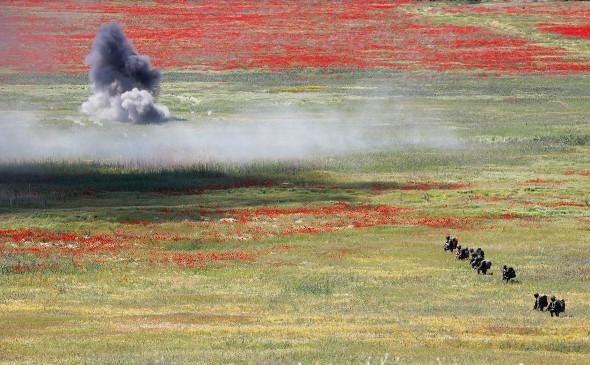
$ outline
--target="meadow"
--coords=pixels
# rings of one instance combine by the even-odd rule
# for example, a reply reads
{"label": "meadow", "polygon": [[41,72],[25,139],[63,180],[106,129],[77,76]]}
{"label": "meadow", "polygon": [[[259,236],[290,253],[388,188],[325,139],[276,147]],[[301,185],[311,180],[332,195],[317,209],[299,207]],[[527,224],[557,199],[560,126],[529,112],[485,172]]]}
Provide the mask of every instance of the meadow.
{"label": "meadow", "polygon": [[[65,1],[21,1],[9,4],[14,32],[41,42],[45,48],[7,42],[15,58],[0,57],[0,139],[0,363],[225,364],[442,364],[590,363],[590,234],[590,180],[589,75],[584,23],[590,12],[582,2],[537,3],[347,2],[325,5],[315,2],[200,2],[196,9],[188,2],[150,2],[137,8],[118,1],[102,7]],[[117,16],[141,53],[145,52],[164,70],[158,101],[169,107],[172,119],[156,125],[137,125],[93,119],[79,110],[91,92],[83,60],[97,25]],[[489,275],[478,275],[468,264],[442,249],[445,235],[457,236],[461,245],[483,249],[493,265]],[[566,311],[556,318],[532,310],[535,291],[566,299]],[[501,282],[501,265],[514,266],[517,276],[511,283]],[[317,21],[325,26],[306,33],[297,30]],[[37,54],[37,64],[14,61]],[[353,47],[345,41],[352,36],[364,40]],[[42,58],[37,50],[50,50],[54,57]],[[334,19],[347,26],[337,34]],[[223,41],[223,52],[210,52]]]}

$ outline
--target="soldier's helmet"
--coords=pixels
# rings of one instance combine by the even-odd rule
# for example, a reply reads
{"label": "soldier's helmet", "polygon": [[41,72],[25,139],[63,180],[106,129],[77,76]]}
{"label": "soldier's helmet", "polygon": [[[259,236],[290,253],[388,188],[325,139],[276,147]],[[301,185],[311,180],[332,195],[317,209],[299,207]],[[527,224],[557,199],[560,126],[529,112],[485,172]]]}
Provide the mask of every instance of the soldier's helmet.
{"label": "soldier's helmet", "polygon": [[[507,265],[503,265],[502,268],[503,269],[507,269]],[[537,295],[538,295],[538,294],[537,293]]]}
{"label": "soldier's helmet", "polygon": [[534,297],[537,298],[539,297],[539,294],[538,293],[534,293]]}
{"label": "soldier's helmet", "polygon": [[449,240],[450,238],[449,234],[448,236],[447,234],[446,239]]}
{"label": "soldier's helmet", "polygon": [[556,299],[556,297],[554,296],[552,296],[550,297],[551,301],[555,301]]}

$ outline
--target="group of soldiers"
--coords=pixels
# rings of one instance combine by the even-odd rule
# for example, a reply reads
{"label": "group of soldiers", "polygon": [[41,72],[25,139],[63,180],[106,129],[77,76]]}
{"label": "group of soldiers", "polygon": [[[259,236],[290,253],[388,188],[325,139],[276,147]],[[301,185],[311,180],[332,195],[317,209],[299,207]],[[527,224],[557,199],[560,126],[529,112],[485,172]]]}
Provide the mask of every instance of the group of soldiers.
{"label": "group of soldiers", "polygon": [[556,300],[555,296],[550,297],[551,302],[548,304],[547,295],[545,294],[540,295],[537,293],[534,294],[535,299],[535,303],[533,309],[534,310],[544,311],[544,308],[547,307],[547,311],[550,313],[553,318],[553,315],[559,316],[559,312],[560,313],[565,311],[565,299]]}
{"label": "group of soldiers", "polygon": [[[458,239],[455,237],[451,238],[448,234],[446,237],[446,241],[443,247],[445,251],[449,251],[453,252],[457,248],[457,252],[455,255],[455,259],[461,260],[468,259],[471,253],[470,263],[473,269],[477,270],[477,274],[482,273],[486,276],[488,269],[489,271],[493,263],[489,260],[486,260],[484,250],[480,248],[475,249],[470,249],[467,247],[463,247],[458,244]],[[503,265],[502,268],[502,280],[507,282],[516,277],[514,268]]]}
{"label": "group of soldiers", "polygon": [[[460,246],[456,237],[451,238],[448,234],[444,246],[444,250],[453,252],[456,249],[455,259],[463,260],[469,258],[471,253],[470,265],[471,264],[472,268],[477,270],[478,274],[481,272],[485,275],[490,268],[492,264],[490,260],[486,260],[484,251],[479,247],[475,250]],[[550,297],[551,303],[548,302],[547,295],[535,293],[534,295],[535,299],[534,310],[544,311],[545,308],[553,315],[559,316],[560,313],[565,311],[565,299],[557,300],[555,296]],[[515,269],[504,264],[502,267],[502,280],[508,282],[516,277]]]}

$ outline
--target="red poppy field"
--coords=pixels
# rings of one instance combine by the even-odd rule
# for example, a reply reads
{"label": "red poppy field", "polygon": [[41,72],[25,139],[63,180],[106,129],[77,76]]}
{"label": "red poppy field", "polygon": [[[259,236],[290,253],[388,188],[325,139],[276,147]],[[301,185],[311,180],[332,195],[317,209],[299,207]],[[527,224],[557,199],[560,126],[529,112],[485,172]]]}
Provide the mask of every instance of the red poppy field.
{"label": "red poppy field", "polygon": [[[0,7],[0,364],[441,364],[590,363],[590,300],[588,296],[590,273],[590,73],[589,5],[581,1],[556,2],[360,1],[103,1],[1,1]],[[85,114],[81,107],[92,91],[85,62],[98,28],[115,18],[137,50],[163,71],[157,100],[169,108],[171,117],[157,124],[136,124],[112,121]],[[492,268],[484,275],[442,248],[448,234],[463,247],[483,249]],[[565,299],[566,309],[559,317],[533,310],[534,292]],[[516,279],[502,281],[502,265],[515,267]]]}
{"label": "red poppy field", "polygon": [[[298,235],[312,235],[383,226],[425,227],[440,235],[450,231],[505,230],[505,222],[517,221],[521,227],[541,228],[542,223],[552,222],[550,218],[535,218],[528,215],[509,212],[492,216],[482,209],[480,215],[450,216],[433,216],[431,212],[443,212],[460,208],[466,209],[474,202],[501,202],[513,208],[530,206],[547,208],[570,207],[580,209],[588,207],[587,199],[558,196],[545,196],[541,199],[500,196],[488,197],[477,195],[470,195],[461,200],[427,207],[400,207],[362,203],[352,204],[340,201],[328,206],[304,203],[300,208],[280,209],[276,206],[254,209],[214,209],[182,204],[163,209],[138,207],[134,210],[151,216],[151,221],[108,222],[119,226],[120,230],[107,234],[90,234],[68,229],[77,222],[64,225],[66,232],[28,228],[0,230],[1,251],[4,257],[2,269],[5,274],[32,272],[62,272],[66,270],[85,272],[91,267],[111,270],[117,266],[128,267],[127,259],[134,263],[148,266],[192,268],[205,267],[219,261],[241,260],[256,263],[258,257],[266,257],[270,252],[280,255],[298,247],[285,244],[225,251],[195,250],[177,252],[170,247],[179,243],[196,247],[205,244],[217,244],[227,242],[243,242],[245,246],[254,241],[270,242],[274,239]],[[393,190],[404,191],[456,190],[467,187],[459,183],[445,183],[408,181],[404,184],[386,186],[374,183],[368,190],[369,196],[377,196]],[[232,187],[223,186],[197,190],[155,188],[155,195],[164,197],[195,196],[221,190],[240,189],[253,189],[260,186],[274,186],[271,182],[250,182]],[[556,187],[564,183],[536,178],[515,185],[520,186]],[[74,190],[72,196],[90,199],[108,195],[107,191],[93,190],[80,194]],[[350,188],[318,186],[312,189],[333,189],[356,190],[360,188]],[[277,189],[293,188],[282,186]]]}
{"label": "red poppy field", "polygon": [[[302,69],[365,69],[459,71],[490,73],[539,73],[566,74],[588,71],[588,60],[584,52],[585,47],[559,46],[560,42],[542,38],[548,32],[570,37],[585,37],[590,11],[582,1],[565,4],[534,3],[521,6],[513,4],[456,5],[443,3],[433,8],[420,2],[404,1],[345,1],[339,2],[287,1],[201,1],[196,4],[184,1],[112,3],[108,5],[67,1],[29,1],[5,1],[4,26],[0,30],[5,50],[0,57],[0,67],[10,72],[45,73],[88,72],[83,60],[89,51],[97,28],[113,19],[124,25],[125,31],[138,49],[152,58],[154,64],[168,70],[209,71],[252,69],[283,71]],[[454,17],[447,23],[439,21],[445,15],[526,16],[536,27],[530,37],[483,26],[453,24]],[[560,23],[546,23],[547,17],[558,18]]]}

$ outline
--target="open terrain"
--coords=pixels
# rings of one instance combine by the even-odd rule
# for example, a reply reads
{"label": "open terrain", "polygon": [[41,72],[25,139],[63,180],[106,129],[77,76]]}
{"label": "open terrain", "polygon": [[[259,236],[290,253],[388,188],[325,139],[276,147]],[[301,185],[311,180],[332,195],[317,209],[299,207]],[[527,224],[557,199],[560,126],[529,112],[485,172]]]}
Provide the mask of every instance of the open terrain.
{"label": "open terrain", "polygon": [[[1,38],[13,57],[0,56],[0,327],[0,363],[201,363],[289,364],[590,363],[590,153],[588,47],[584,22],[590,17],[590,7],[582,2],[530,3],[387,2],[296,3],[264,2],[150,2],[141,4],[20,1],[3,5],[8,27],[0,28]],[[163,69],[158,101],[169,108],[171,117],[160,124],[140,125],[95,119],[79,110],[91,93],[84,59],[98,26],[115,17],[139,50]],[[445,235],[457,236],[461,245],[483,249],[493,265],[488,275],[478,275],[469,264],[442,249]],[[566,311],[556,318],[532,310],[535,291],[566,299]],[[501,282],[501,265],[514,266],[517,278],[509,283]]]}

